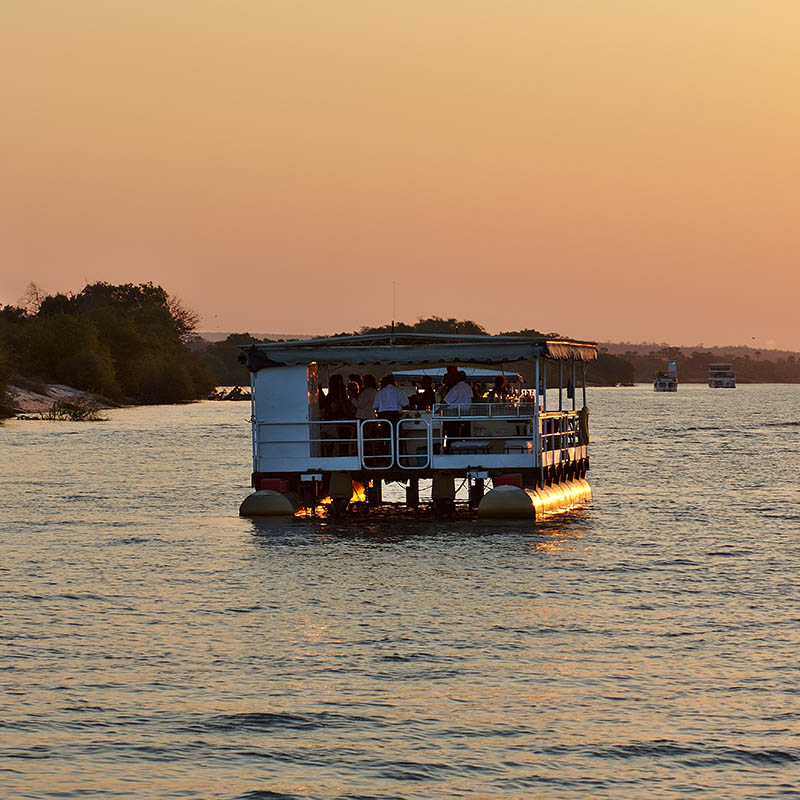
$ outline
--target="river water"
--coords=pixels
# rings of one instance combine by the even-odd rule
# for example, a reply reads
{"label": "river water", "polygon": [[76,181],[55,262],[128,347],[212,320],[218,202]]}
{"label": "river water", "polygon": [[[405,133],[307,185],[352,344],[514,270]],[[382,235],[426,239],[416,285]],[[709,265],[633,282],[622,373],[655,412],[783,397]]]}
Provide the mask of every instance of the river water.
{"label": "river water", "polygon": [[731,391],[682,384],[677,394],[655,394],[649,386],[590,391],[593,507],[535,525],[395,519],[330,522],[306,519],[284,524],[243,520],[236,513],[250,481],[248,403],[219,403],[112,410],[104,423],[10,422],[0,428],[0,797],[16,798],[358,798],[364,800],[462,798],[800,798],[800,607],[797,584],[800,561],[800,386],[743,386]]}

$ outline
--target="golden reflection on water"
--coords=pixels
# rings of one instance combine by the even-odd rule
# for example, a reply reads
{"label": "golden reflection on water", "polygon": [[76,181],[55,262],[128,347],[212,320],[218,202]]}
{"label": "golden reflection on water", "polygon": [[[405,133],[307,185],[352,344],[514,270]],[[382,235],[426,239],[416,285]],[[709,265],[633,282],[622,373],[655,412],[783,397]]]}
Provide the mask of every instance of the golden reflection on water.
{"label": "golden reflection on water", "polygon": [[313,642],[317,642],[328,638],[326,635],[329,629],[328,625],[324,623],[312,622],[307,619],[298,624],[297,630],[302,633],[305,639]]}
{"label": "golden reflection on water", "polygon": [[561,541],[557,539],[546,539],[535,542],[530,545],[530,549],[534,552],[551,554],[566,549],[566,545]]}

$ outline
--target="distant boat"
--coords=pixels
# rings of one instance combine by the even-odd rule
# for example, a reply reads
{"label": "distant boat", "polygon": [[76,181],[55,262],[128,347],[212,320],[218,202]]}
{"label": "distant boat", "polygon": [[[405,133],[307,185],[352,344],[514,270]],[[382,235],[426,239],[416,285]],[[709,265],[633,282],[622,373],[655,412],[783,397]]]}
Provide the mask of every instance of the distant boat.
{"label": "distant boat", "polygon": [[709,372],[708,383],[710,388],[736,388],[736,376],[731,363],[711,363],[709,366]]}
{"label": "distant boat", "polygon": [[656,373],[654,381],[654,391],[659,392],[676,392],[678,387],[677,370],[677,366],[675,361],[670,361],[666,372],[660,371]]}

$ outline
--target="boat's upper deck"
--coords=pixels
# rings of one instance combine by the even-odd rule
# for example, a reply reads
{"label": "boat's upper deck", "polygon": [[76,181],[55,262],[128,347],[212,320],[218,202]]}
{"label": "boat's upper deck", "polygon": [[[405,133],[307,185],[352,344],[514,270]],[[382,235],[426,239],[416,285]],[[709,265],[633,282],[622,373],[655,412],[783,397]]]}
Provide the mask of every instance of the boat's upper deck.
{"label": "boat's upper deck", "polygon": [[[585,366],[598,355],[594,343],[548,337],[400,334],[378,334],[259,344],[247,347],[243,353],[252,375],[254,472],[271,473],[346,470],[412,471],[482,469],[531,469],[587,457],[588,434],[581,427],[576,388],[581,384],[585,408]],[[530,388],[516,389],[506,400],[491,402],[478,391],[467,401],[447,404],[441,391],[435,403],[393,416],[384,413],[365,420],[322,411],[332,376],[366,372],[383,374],[453,365],[496,369],[498,374],[508,371]]]}

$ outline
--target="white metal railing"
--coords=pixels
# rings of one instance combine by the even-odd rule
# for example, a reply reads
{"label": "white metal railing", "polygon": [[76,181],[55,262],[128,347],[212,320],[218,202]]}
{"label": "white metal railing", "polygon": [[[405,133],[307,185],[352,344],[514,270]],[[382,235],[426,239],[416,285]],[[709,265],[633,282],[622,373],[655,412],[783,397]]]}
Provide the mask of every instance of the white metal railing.
{"label": "white metal railing", "polygon": [[536,402],[516,401],[506,402],[475,402],[460,404],[434,404],[432,418],[435,429],[441,433],[440,452],[445,455],[482,455],[527,456],[534,464],[534,455],[537,451],[537,438],[534,423],[537,412]]}
{"label": "white metal railing", "polygon": [[350,459],[353,466],[336,467],[347,469],[358,467],[373,470],[386,470],[395,467],[406,470],[425,469],[440,462],[440,456],[525,456],[533,467],[543,463],[542,454],[566,452],[583,444],[578,411],[547,412],[536,415],[536,404],[471,403],[462,405],[435,404],[432,415],[402,417],[395,425],[387,419],[349,420],[276,421],[254,423],[254,454],[257,464],[263,448],[267,448],[267,454],[260,457],[277,461],[288,459],[296,465],[304,461]]}
{"label": "white metal railing", "polygon": [[473,402],[462,404],[448,404],[440,403],[434,404],[432,415],[433,419],[450,419],[454,417],[468,419],[512,419],[525,418],[532,419],[536,414],[536,404],[532,402],[493,402]]}
{"label": "white metal railing", "polygon": [[540,415],[540,433],[542,444],[542,452],[557,451],[564,451],[584,444],[580,431],[579,412],[575,411],[549,412]]}
{"label": "white metal railing", "polygon": [[389,469],[395,464],[395,450],[396,446],[394,426],[391,421],[382,419],[361,420],[358,429],[359,462],[366,469]]}
{"label": "white metal railing", "polygon": [[431,460],[431,454],[433,449],[431,436],[432,428],[430,420],[420,417],[400,418],[397,424],[397,466],[403,469],[423,469],[429,467]]}
{"label": "white metal railing", "polygon": [[358,454],[357,420],[336,420],[328,421],[287,421],[257,422],[256,427],[258,439],[257,445],[267,445],[290,457],[318,458],[351,456],[355,458]]}

